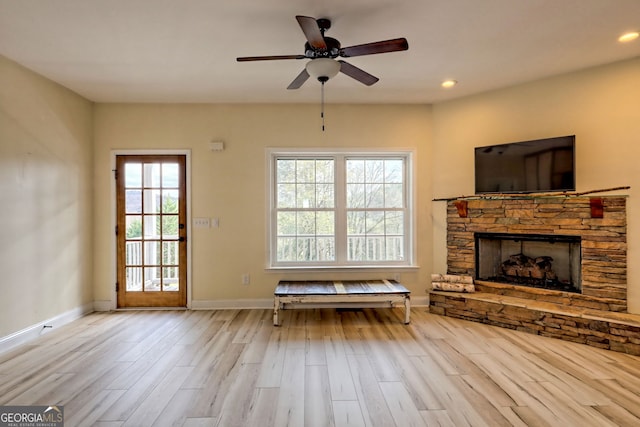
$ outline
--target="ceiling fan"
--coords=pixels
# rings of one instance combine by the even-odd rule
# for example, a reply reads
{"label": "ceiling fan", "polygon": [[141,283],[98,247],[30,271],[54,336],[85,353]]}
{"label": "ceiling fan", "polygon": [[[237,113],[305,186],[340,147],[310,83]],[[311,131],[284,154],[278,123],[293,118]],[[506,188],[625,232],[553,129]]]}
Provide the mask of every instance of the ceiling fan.
{"label": "ceiling fan", "polygon": [[302,71],[289,85],[286,89],[298,89],[312,76],[323,84],[339,72],[343,73],[368,86],[375,84],[379,79],[363,70],[343,60],[336,60],[337,57],[351,57],[399,51],[408,50],[408,41],[404,38],[400,38],[363,44],[342,48],[339,41],[330,37],[325,37],[325,33],[331,26],[331,21],[325,18],[317,19],[311,17],[297,15],[296,19],[302,30],[307,40],[304,49],[304,54],[292,55],[238,57],[237,61],[241,62],[271,60],[298,59],[311,59]]}

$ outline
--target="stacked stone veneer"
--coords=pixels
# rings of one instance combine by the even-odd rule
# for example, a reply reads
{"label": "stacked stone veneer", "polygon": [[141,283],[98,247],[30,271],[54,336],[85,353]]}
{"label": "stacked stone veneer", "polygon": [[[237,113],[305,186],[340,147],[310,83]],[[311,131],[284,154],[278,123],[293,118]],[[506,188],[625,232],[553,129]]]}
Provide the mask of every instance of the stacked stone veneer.
{"label": "stacked stone veneer", "polygon": [[[552,294],[546,297],[546,301],[568,304],[587,302],[603,303],[610,311],[627,311],[627,255],[626,198],[620,196],[602,197],[603,218],[593,218],[589,197],[527,197],[520,198],[470,199],[447,202],[447,261],[448,273],[475,276],[475,232],[494,233],[560,235],[581,235],[581,281],[582,293],[569,299],[561,292],[557,292],[557,302]],[[458,209],[455,202],[466,201],[466,209]],[[535,293],[531,293],[532,299],[536,299]],[[527,288],[521,287],[525,294]]]}

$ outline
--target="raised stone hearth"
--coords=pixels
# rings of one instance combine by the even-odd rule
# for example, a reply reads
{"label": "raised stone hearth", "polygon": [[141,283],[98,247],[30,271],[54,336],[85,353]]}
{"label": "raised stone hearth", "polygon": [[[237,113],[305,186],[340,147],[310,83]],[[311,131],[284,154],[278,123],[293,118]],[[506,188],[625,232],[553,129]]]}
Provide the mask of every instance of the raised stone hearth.
{"label": "raised stone hearth", "polygon": [[[627,273],[626,197],[618,196],[597,198],[558,196],[523,196],[517,197],[473,198],[450,201],[447,207],[447,274],[472,275],[476,280],[476,293],[465,293],[430,291],[430,310],[435,313],[577,342],[607,349],[640,355],[640,316],[627,314]],[[512,235],[561,236],[580,236],[579,289],[567,292],[496,282],[478,280],[476,246],[478,234],[503,233]],[[546,254],[529,254],[534,257]]]}
{"label": "raised stone hearth", "polygon": [[554,295],[557,291],[525,288],[528,294],[525,298],[520,286],[506,285],[491,283],[476,283],[476,288],[480,292],[466,293],[430,291],[430,312],[447,316],[574,342],[601,348],[640,356],[640,316],[626,313],[607,311],[608,302],[597,298],[592,301],[591,307],[583,300],[579,300],[580,305],[568,305],[562,300],[572,298],[576,294]]}

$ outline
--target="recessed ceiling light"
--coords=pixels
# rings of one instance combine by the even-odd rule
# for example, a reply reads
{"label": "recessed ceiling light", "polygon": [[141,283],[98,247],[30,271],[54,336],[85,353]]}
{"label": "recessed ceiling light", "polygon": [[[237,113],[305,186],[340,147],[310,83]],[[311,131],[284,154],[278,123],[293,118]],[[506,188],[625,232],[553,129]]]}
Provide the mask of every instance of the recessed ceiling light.
{"label": "recessed ceiling light", "polygon": [[632,41],[636,39],[640,36],[640,33],[636,31],[631,31],[633,32],[628,32],[622,35],[618,38],[618,41],[624,43]]}
{"label": "recessed ceiling light", "polygon": [[448,79],[450,80],[446,80],[441,83],[441,86],[446,89],[451,88],[457,84],[457,82],[456,80]]}

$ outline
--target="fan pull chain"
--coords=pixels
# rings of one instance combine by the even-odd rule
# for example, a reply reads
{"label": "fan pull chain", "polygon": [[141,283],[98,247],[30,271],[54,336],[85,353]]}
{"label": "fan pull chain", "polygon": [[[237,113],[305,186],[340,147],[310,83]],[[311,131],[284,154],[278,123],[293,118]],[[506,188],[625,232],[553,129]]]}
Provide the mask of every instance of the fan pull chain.
{"label": "fan pull chain", "polygon": [[324,89],[325,83],[323,80],[321,83],[321,109],[322,129],[323,133],[325,131],[325,127],[324,108]]}

